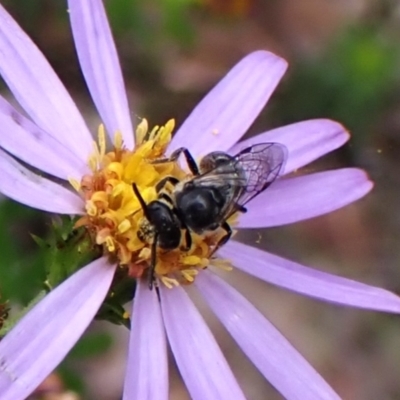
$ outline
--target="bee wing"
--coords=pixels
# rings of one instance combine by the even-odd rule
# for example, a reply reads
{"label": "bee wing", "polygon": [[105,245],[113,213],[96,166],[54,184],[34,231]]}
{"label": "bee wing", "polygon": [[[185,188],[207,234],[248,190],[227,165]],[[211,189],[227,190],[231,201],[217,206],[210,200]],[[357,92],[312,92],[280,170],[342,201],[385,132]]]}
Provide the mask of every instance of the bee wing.
{"label": "bee wing", "polygon": [[192,182],[199,187],[217,187],[228,200],[225,208],[222,213],[225,219],[229,217],[242,208],[251,200],[268,187],[281,173],[287,157],[287,150],[285,146],[278,143],[261,143],[246,148],[234,156],[231,161],[222,164],[212,170],[192,179]]}
{"label": "bee wing", "polygon": [[196,177],[191,180],[197,187],[216,187],[220,190],[224,191],[227,190],[245,188],[247,184],[247,180],[246,176],[239,176],[237,172],[237,164],[236,160],[232,157],[232,163],[226,163],[219,166]]}
{"label": "bee wing", "polygon": [[244,206],[251,200],[270,186],[282,172],[287,156],[287,149],[284,145],[277,143],[261,143],[246,148],[237,154],[234,158],[238,165],[244,173],[246,182],[242,193],[237,201],[237,205]]}
{"label": "bee wing", "polygon": [[222,164],[192,179],[191,183],[198,187],[217,189],[226,202],[221,212],[220,218],[224,220],[237,211],[237,203],[245,189],[247,184],[247,178],[245,174],[238,174],[238,163],[233,156],[230,161]]}

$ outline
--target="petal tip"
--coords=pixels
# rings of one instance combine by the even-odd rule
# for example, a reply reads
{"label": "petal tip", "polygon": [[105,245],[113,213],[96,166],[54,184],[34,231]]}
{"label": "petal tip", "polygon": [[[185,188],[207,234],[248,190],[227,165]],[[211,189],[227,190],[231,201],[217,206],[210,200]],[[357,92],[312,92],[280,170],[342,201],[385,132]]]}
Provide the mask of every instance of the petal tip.
{"label": "petal tip", "polygon": [[354,176],[356,184],[360,185],[360,194],[359,198],[361,198],[370,192],[373,188],[375,184],[371,179],[366,171],[362,169],[356,168],[352,169],[354,170],[355,176]]}
{"label": "petal tip", "polygon": [[375,185],[374,181],[372,181],[369,177],[367,173],[365,173],[365,176],[367,180],[366,186],[367,188],[367,193],[371,191],[374,187]]}
{"label": "petal tip", "polygon": [[314,120],[316,123],[330,125],[330,129],[328,130],[339,136],[340,135],[343,139],[343,143],[347,142],[350,139],[351,135],[350,131],[341,123],[332,119],[328,118],[319,118]]}
{"label": "petal tip", "polygon": [[244,58],[258,63],[268,63],[268,64],[270,68],[273,64],[275,68],[280,69],[284,72],[285,72],[288,67],[288,62],[283,58],[277,55],[276,54],[266,50],[257,50],[247,55],[249,56]]}

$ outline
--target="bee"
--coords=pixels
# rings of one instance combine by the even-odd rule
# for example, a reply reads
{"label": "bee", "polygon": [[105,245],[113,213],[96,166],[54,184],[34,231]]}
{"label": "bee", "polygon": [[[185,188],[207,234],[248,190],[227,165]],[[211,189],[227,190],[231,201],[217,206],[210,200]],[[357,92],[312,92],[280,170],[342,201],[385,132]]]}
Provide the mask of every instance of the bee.
{"label": "bee", "polygon": [[[233,156],[225,152],[215,151],[204,156],[198,166],[187,148],[179,148],[167,159],[155,160],[154,163],[173,162],[183,153],[192,175],[181,181],[171,176],[164,177],[156,186],[158,199],[146,204],[134,183],[133,190],[139,201],[146,220],[139,232],[146,231],[146,237],[152,239],[149,282],[150,289],[153,286],[157,247],[166,251],[175,249],[181,246],[183,230],[184,234],[184,250],[190,250],[192,243],[191,232],[199,235],[222,228],[225,232],[213,248],[211,256],[232,237],[232,230],[227,220],[237,212],[243,213],[247,211],[246,204],[269,187],[282,172],[286,159],[287,151],[286,147],[278,143],[261,143],[246,148]],[[167,183],[171,184],[173,188],[170,193],[165,190]]]}

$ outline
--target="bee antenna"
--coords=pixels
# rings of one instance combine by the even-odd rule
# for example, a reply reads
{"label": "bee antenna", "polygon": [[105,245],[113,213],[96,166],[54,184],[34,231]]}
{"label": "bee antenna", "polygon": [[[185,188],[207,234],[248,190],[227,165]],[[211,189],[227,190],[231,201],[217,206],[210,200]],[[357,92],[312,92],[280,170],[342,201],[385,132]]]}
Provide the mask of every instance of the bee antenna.
{"label": "bee antenna", "polygon": [[147,204],[145,202],[138,189],[136,184],[134,183],[133,182],[132,187],[134,192],[143,210],[146,219],[150,221]]}

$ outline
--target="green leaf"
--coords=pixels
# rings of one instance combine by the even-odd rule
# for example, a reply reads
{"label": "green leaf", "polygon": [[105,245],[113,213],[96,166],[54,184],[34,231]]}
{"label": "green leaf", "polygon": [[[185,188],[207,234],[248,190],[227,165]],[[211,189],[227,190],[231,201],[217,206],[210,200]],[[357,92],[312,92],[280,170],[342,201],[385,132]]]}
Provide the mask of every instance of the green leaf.
{"label": "green leaf", "polygon": [[26,303],[35,296],[41,288],[41,283],[45,277],[44,267],[40,260],[40,251],[32,240],[30,233],[44,231],[45,228],[44,219],[45,214],[7,199],[0,201],[0,295],[4,298],[19,302]]}
{"label": "green leaf", "polygon": [[95,332],[86,334],[81,338],[70,352],[67,358],[87,358],[100,355],[110,349],[112,345],[112,339],[110,335],[106,333],[102,332]]}
{"label": "green leaf", "polygon": [[27,313],[41,300],[45,297],[46,293],[45,291],[41,291],[28,305],[19,312],[12,315],[4,321],[4,323],[0,330],[0,338],[5,336]]}
{"label": "green leaf", "polygon": [[63,217],[57,222],[53,222],[52,236],[45,241],[35,238],[36,242],[46,251],[44,253],[45,257],[44,261],[46,266],[47,278],[45,284],[51,289],[65,280],[76,271],[101,255],[99,247],[93,245],[92,241],[87,232],[84,228],[74,229],[75,219],[68,217]]}

